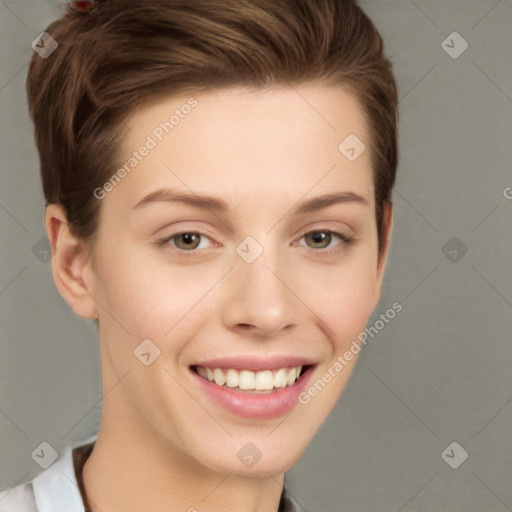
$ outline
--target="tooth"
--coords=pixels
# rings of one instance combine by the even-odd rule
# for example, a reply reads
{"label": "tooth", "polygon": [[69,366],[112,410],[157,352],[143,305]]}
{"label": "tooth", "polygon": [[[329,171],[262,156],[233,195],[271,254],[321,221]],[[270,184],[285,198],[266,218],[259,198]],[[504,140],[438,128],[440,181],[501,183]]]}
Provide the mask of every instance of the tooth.
{"label": "tooth", "polygon": [[207,367],[197,366],[196,370],[199,375],[220,386],[226,386],[230,388],[239,388],[243,390],[271,391],[274,388],[282,388],[293,385],[299,377],[303,367],[299,366],[288,368],[281,368],[276,371],[264,370],[256,372],[249,370],[241,370],[229,369],[225,371],[219,368],[212,369]]}
{"label": "tooth", "polygon": [[226,374],[226,385],[231,388],[234,388],[238,386],[239,379],[237,371],[233,369],[229,369]]}
{"label": "tooth", "polygon": [[238,385],[240,389],[247,390],[253,390],[255,387],[255,376],[254,372],[246,370],[242,370],[239,375],[239,381]]}
{"label": "tooth", "polygon": [[269,369],[265,371],[260,371],[256,373],[255,386],[256,390],[273,390],[273,378],[272,373]]}
{"label": "tooth", "polygon": [[288,385],[292,385],[295,381],[297,376],[296,372],[296,368],[291,368],[287,373],[287,383]]}
{"label": "tooth", "polygon": [[287,378],[286,369],[282,368],[278,370],[274,376],[274,387],[278,388],[280,387],[284,387],[286,386]]}
{"label": "tooth", "polygon": [[217,368],[216,367],[213,371],[213,378],[216,384],[220,386],[224,385],[226,381],[226,377],[224,373],[221,369]]}

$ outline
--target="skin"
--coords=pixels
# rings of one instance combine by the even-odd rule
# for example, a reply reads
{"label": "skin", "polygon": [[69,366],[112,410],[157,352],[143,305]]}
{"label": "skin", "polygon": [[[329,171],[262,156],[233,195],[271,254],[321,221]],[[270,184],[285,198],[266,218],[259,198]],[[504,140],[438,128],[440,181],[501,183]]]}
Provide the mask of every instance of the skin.
{"label": "skin", "polygon": [[[360,105],[352,94],[340,86],[314,85],[252,92],[236,89],[194,95],[199,104],[102,200],[98,237],[93,250],[87,250],[70,234],[62,208],[53,204],[47,207],[45,221],[52,250],[52,270],[59,292],[79,316],[98,319],[104,401],[97,443],[84,468],[83,479],[91,511],[113,512],[188,510],[267,512],[277,510],[285,473],[298,460],[341,395],[357,360],[355,356],[308,405],[297,404],[290,415],[268,420],[251,420],[238,417],[204,398],[190,374],[189,364],[223,355],[299,355],[318,361],[311,383],[319,379],[365,327],[379,301],[392,223],[391,207],[386,206],[383,247],[379,255],[369,150],[352,163],[337,150],[341,141],[353,132],[369,147],[368,135]],[[172,111],[187,102],[189,95],[157,101],[132,114],[122,150],[127,159]],[[148,193],[163,186],[222,197],[232,209],[223,214],[178,203],[156,203],[134,211],[133,206]],[[368,204],[352,202],[340,203],[298,216],[288,214],[300,202],[333,191],[351,191],[365,198]],[[133,350],[147,337],[161,349],[161,355],[148,367],[134,357]],[[264,249],[254,263],[247,264],[234,250],[250,234]],[[263,457],[252,469],[241,463],[236,453],[249,441],[258,447]],[[352,246],[335,237],[319,242],[303,236],[314,231],[332,230],[355,238]],[[195,242],[177,237],[159,246],[158,242],[181,230],[206,235]],[[199,255],[187,256],[186,252],[199,246]]]}

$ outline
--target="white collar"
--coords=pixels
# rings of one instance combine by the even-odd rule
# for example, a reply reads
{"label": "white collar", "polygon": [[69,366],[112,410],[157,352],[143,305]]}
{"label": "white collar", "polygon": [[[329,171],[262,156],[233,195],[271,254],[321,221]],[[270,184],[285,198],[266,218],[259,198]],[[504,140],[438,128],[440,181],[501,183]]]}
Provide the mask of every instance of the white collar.
{"label": "white collar", "polygon": [[85,509],[80,492],[75,472],[73,461],[73,449],[95,441],[97,440],[97,434],[86,439],[69,444],[65,447],[61,457],[48,468],[39,474],[33,479],[32,483],[35,501],[40,512],[84,512]]}

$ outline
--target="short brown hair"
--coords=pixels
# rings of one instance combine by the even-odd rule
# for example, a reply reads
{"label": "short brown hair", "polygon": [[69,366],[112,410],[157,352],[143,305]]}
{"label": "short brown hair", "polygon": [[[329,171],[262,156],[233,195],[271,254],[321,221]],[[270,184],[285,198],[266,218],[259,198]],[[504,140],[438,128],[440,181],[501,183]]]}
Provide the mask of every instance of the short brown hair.
{"label": "short brown hair", "polygon": [[253,88],[320,83],[328,85],[344,84],[356,95],[363,109],[370,139],[369,144],[375,189],[376,217],[380,245],[382,241],[383,202],[390,203],[398,159],[398,134],[397,89],[390,62],[384,55],[382,38],[371,21],[354,0],[163,0],[156,2],[145,0],[104,0],[93,16],[81,17],[68,12],[45,29],[58,43],[58,49],[45,60],[35,53],[31,60],[26,84],[30,114],[35,126],[35,135],[40,158],[40,169],[46,204],[57,203],[64,207],[72,233],[86,243],[94,244],[101,203],[92,192],[107,181],[119,164],[119,150],[126,118],[138,108],[157,99],[188,92],[194,93],[238,86]]}

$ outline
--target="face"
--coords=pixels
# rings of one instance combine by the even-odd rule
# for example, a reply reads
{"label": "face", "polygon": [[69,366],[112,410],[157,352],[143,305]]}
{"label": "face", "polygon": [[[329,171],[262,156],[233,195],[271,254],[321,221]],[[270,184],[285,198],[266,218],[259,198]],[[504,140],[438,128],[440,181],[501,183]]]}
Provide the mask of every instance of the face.
{"label": "face", "polygon": [[[252,92],[237,90],[215,92],[174,98],[147,106],[132,115],[122,149],[123,163],[134,157],[137,164],[102,192],[100,224],[93,260],[86,270],[86,281],[97,304],[104,387],[119,384],[116,407],[119,428],[132,428],[205,468],[251,476],[266,476],[285,471],[296,462],[335,404],[347,382],[357,357],[358,336],[379,301],[384,260],[379,259],[373,184],[368,149],[352,162],[337,147],[350,134],[354,134],[369,148],[368,134],[357,99],[340,87],[314,86]],[[310,202],[315,198],[337,195],[337,200]],[[163,124],[179,109],[172,128]],[[352,347],[353,357],[340,359]],[[250,457],[261,457],[255,466]]]}

